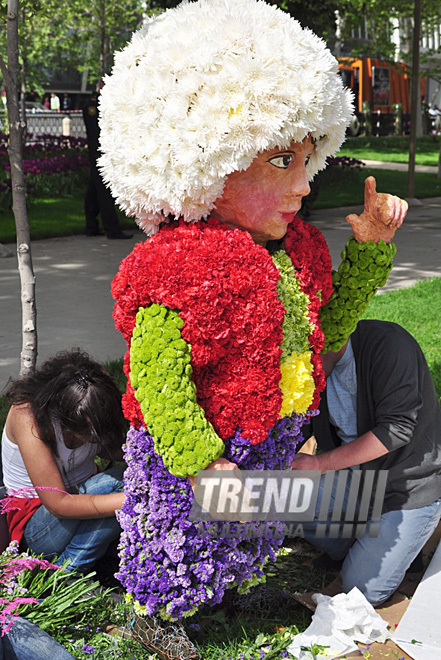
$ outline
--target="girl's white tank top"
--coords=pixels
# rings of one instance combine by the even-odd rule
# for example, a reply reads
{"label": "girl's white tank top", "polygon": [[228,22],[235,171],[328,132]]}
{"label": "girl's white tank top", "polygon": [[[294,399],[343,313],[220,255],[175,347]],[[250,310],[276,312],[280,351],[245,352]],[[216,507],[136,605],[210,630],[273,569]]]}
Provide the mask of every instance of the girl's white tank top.
{"label": "girl's white tank top", "polygon": [[[96,443],[87,443],[75,449],[70,449],[65,446],[61,426],[57,419],[53,423],[59,457],[54,456],[67,491],[75,493],[77,485],[96,474],[97,470],[94,459],[99,447]],[[5,486],[10,489],[30,488],[34,497],[38,497],[29,476],[23,461],[18,445],[12,442],[7,436],[4,427],[2,437],[2,457],[3,479]]]}

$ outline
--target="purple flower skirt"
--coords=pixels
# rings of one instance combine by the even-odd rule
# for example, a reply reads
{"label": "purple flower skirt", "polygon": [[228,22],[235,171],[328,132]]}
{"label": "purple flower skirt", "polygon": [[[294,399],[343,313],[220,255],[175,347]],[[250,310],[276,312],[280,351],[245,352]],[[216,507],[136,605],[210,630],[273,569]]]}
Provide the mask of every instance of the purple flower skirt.
{"label": "purple flower skirt", "polygon": [[[124,452],[128,468],[125,473],[125,502],[118,516],[122,529],[120,548],[120,569],[117,576],[127,591],[145,610],[146,614],[175,619],[191,614],[204,604],[217,604],[222,600],[225,590],[233,586],[246,586],[250,580],[256,582],[263,574],[263,564],[267,558],[273,559],[282,542],[283,523],[228,523],[228,535],[222,522],[188,522],[193,497],[189,480],[172,476],[164,466],[162,459],[156,454],[152,437],[146,430],[130,427]],[[278,470],[287,469],[295,453],[295,446],[304,439],[300,427],[307,422],[310,416],[295,415],[279,420],[271,430],[263,443],[252,445],[238,433],[226,442],[225,457],[236,463],[242,469],[259,469]]]}

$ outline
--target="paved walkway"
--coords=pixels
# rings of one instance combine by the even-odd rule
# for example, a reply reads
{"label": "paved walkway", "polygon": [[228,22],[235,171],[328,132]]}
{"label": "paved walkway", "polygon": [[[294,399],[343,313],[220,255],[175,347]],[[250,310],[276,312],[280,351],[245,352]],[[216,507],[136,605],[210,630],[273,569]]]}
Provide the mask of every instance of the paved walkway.
{"label": "paved walkway", "polygon": [[[39,363],[57,351],[79,346],[98,359],[104,361],[121,357],[126,349],[120,333],[115,330],[112,317],[113,303],[110,292],[110,283],[122,260],[131,250],[134,244],[144,239],[144,234],[136,228],[132,240],[110,241],[105,238],[78,236],[36,241],[31,245],[37,285],[38,335]],[[394,268],[384,291],[410,285],[419,279],[441,275],[441,198],[423,200],[422,206],[410,209],[404,225],[396,235],[397,253]],[[20,285],[15,252],[13,258],[0,258],[0,392],[10,378],[18,376],[21,339]],[[351,212],[361,213],[361,206],[313,212],[309,220],[323,232],[328,243],[334,266],[338,266],[340,252],[352,231],[344,218]],[[377,186],[381,191],[381,177]],[[8,246],[14,251],[16,246]]]}
{"label": "paved walkway", "polygon": [[[388,162],[372,160],[364,160],[365,166],[375,169],[384,169],[400,171],[408,171],[408,163],[402,163]],[[418,172],[433,173],[437,174],[438,170],[438,166],[419,165],[415,165],[415,171]]]}

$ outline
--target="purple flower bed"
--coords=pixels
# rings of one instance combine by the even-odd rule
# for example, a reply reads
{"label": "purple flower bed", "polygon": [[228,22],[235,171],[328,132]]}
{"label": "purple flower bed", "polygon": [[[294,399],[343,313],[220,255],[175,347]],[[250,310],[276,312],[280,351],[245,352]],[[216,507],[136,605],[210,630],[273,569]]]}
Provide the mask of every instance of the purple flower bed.
{"label": "purple flower bed", "polygon": [[[85,184],[88,176],[89,164],[86,146],[88,142],[83,138],[47,135],[38,135],[23,146],[23,165],[28,199],[39,196],[56,197],[73,192],[77,186]],[[0,134],[0,156],[4,169],[4,178],[0,180],[0,201],[2,208],[9,208],[12,202],[10,168],[7,151],[8,135]]]}
{"label": "purple flower bed", "polygon": [[[45,158],[37,158],[27,159],[23,161],[24,173],[39,175],[41,174],[48,175],[56,173],[68,173],[88,166],[88,159],[86,154],[80,155],[70,155],[52,156]],[[6,173],[10,173],[10,162],[3,163]]]}
{"label": "purple flower bed", "polygon": [[359,160],[359,159],[347,156],[329,156],[326,161],[326,168],[335,167],[340,167],[341,169],[350,168],[355,168],[359,170],[365,166],[363,161]]}
{"label": "purple flower bed", "polygon": [[[202,605],[220,603],[227,588],[258,582],[263,574],[263,565],[267,558],[275,560],[275,552],[282,543],[283,523],[228,523],[228,534],[224,533],[224,523],[203,522],[193,523],[188,520],[193,498],[189,480],[172,476],[165,468],[162,460],[154,451],[153,439],[146,430],[130,428],[124,453],[128,465],[125,475],[126,500],[118,516],[123,530],[120,547],[120,570],[117,576],[127,590],[149,615],[158,614],[164,618],[176,619],[193,613]],[[294,416],[278,421],[262,444],[253,445],[238,433],[226,443],[225,457],[237,463],[241,469],[286,469],[295,453],[296,444],[304,439],[300,428],[307,420],[306,416]]]}
{"label": "purple flower bed", "polygon": [[[84,138],[78,138],[70,136],[55,136],[50,134],[34,135],[27,141],[23,147],[23,154],[24,158],[31,157],[36,157],[40,154],[48,153],[52,154],[69,151],[76,152],[87,149],[87,140]],[[0,132],[0,156],[7,156],[7,147],[9,135]]]}

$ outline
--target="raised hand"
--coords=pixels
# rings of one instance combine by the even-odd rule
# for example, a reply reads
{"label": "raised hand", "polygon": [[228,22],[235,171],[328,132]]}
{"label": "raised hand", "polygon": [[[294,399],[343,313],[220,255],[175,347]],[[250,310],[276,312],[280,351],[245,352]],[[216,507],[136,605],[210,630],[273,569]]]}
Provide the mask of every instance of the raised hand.
{"label": "raised hand", "polygon": [[384,240],[387,244],[391,241],[396,231],[401,225],[407,212],[408,206],[407,202],[394,195],[376,192],[376,182],[374,177],[370,176],[365,180],[364,211],[360,216],[353,214],[348,215],[346,219],[352,226],[354,238],[358,242],[373,241],[377,243],[380,240]]}

